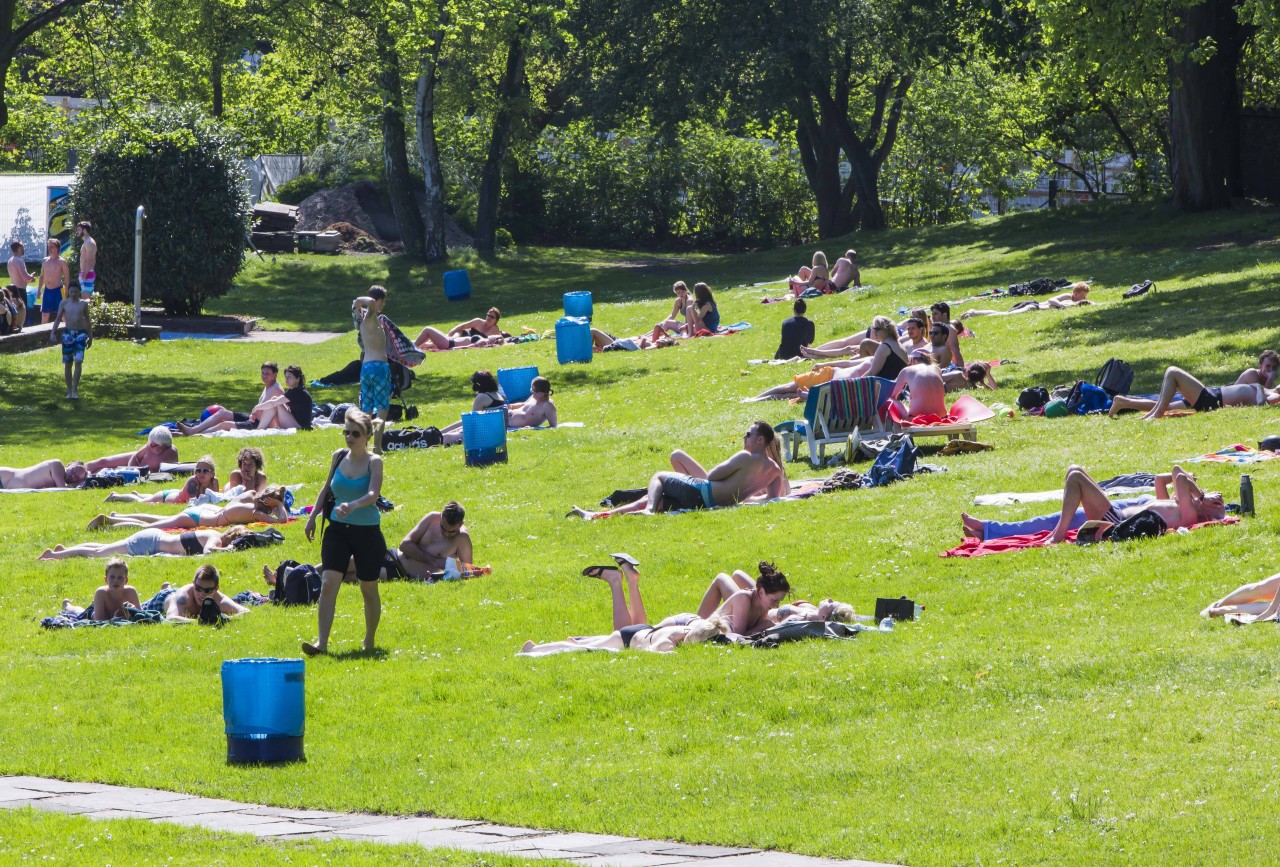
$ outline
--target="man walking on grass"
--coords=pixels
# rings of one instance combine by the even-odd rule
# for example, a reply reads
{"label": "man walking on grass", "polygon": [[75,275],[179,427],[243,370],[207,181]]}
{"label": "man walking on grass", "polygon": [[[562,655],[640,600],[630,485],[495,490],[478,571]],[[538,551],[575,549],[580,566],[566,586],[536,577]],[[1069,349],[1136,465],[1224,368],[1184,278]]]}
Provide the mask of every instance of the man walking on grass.
{"label": "man walking on grass", "polygon": [[90,318],[88,302],[81,298],[79,287],[74,284],[68,287],[68,296],[60,304],[50,330],[50,343],[56,342],[60,323],[64,326],[61,337],[65,380],[67,389],[66,399],[78,400],[78,388],[85,351],[92,345],[92,323]]}

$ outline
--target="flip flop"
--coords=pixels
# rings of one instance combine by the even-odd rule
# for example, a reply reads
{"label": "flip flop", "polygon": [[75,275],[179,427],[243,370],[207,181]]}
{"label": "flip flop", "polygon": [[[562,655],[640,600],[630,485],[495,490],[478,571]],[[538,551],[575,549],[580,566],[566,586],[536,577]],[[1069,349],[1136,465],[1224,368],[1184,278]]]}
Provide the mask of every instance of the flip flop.
{"label": "flip flop", "polygon": [[638,567],[641,563],[639,561],[630,555],[625,553],[615,553],[610,556],[620,565],[624,563],[629,564],[634,567]]}
{"label": "flip flop", "polygon": [[596,565],[587,567],[582,570],[582,575],[586,577],[601,578],[604,571],[613,569],[615,567]]}

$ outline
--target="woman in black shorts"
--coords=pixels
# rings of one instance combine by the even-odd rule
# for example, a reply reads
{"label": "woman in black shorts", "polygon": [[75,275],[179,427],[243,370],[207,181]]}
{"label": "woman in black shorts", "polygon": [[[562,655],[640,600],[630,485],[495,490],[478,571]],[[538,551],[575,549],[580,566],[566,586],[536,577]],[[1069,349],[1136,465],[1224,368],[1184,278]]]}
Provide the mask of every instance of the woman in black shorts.
{"label": "woman in black shorts", "polygon": [[302,649],[308,656],[326,653],[339,590],[350,561],[354,561],[364,601],[366,632],[363,647],[367,652],[373,649],[381,608],[377,582],[387,548],[380,526],[380,514],[376,506],[383,478],[382,458],[368,451],[372,428],[371,418],[365,413],[354,409],[346,413],[344,432],[347,448],[334,453],[329,478],[321,490],[305,528],[308,540],[314,539],[317,516],[328,506],[328,524],[323,531],[321,555],[322,588],[318,604],[318,640],[314,643],[303,642]]}

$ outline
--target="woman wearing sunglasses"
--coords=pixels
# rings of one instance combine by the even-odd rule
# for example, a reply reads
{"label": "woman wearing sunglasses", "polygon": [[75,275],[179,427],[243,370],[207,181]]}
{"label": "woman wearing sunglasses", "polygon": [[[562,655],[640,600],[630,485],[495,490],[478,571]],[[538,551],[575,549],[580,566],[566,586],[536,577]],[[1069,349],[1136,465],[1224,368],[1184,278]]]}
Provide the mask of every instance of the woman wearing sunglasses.
{"label": "woman wearing sunglasses", "polygon": [[192,476],[181,489],[167,489],[147,495],[135,491],[128,493],[110,493],[103,502],[163,503],[185,504],[209,490],[218,491],[218,483],[214,461],[210,455],[204,455],[197,462]]}
{"label": "woman wearing sunglasses", "polygon": [[337,596],[349,563],[353,560],[363,597],[366,629],[363,647],[367,652],[373,649],[381,608],[377,582],[387,548],[380,526],[380,514],[375,504],[380,496],[383,477],[382,458],[368,450],[373,430],[372,421],[366,413],[350,409],[345,416],[344,433],[346,448],[335,451],[328,479],[321,490],[305,528],[307,540],[314,540],[317,516],[323,522],[321,557],[322,588],[318,604],[318,638],[314,643],[302,642],[302,650],[309,656],[327,653]]}

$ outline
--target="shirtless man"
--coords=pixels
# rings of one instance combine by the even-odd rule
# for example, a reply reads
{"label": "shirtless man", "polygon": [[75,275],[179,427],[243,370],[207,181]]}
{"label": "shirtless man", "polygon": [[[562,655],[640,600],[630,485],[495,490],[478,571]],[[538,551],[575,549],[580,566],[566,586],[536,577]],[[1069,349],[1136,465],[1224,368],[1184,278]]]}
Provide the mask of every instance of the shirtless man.
{"label": "shirtless man", "polygon": [[[360,379],[360,407],[362,411],[385,422],[390,408],[392,387],[390,370],[386,349],[386,335],[379,319],[385,307],[387,290],[379,285],[372,285],[366,296],[357,297],[352,303],[352,318],[358,329],[359,342],[363,352]],[[382,425],[375,423],[373,449],[375,453],[381,453]]]}
{"label": "shirtless man", "polygon": [[47,242],[47,257],[43,260],[38,284],[43,290],[41,303],[42,323],[49,323],[58,309],[63,299],[63,291],[69,282],[69,271],[66,261],[61,258],[60,242],[54,237]]}
{"label": "shirtless man", "polygon": [[24,298],[27,287],[38,279],[28,272],[25,262],[25,247],[20,241],[14,241],[10,243],[11,255],[7,264],[10,284],[22,291]]}
{"label": "shirtless man", "polygon": [[264,407],[271,399],[284,396],[285,392],[278,380],[279,367],[277,363],[270,361],[261,364],[260,373],[263,389],[257,403],[250,413],[239,413],[220,407],[197,425],[186,425],[180,422],[177,426],[179,434],[189,436],[202,434],[214,430],[223,430],[226,422],[232,422],[237,429],[256,429],[264,411]]}
{"label": "shirtless man", "polygon": [[[544,423],[553,428],[558,424],[557,408],[550,398],[553,393],[548,378],[540,376],[534,378],[531,383],[531,396],[523,403],[510,409],[507,414],[506,425],[509,429],[531,427]],[[456,444],[464,442],[461,421],[450,424],[441,430],[444,444]]]}
{"label": "shirtless man", "polygon": [[941,368],[946,369],[952,366],[953,359],[949,343],[951,329],[944,323],[932,322],[929,327],[929,337],[930,343],[927,349]]}
{"label": "shirtless man", "polygon": [[179,459],[178,451],[174,448],[170,430],[166,427],[155,427],[148,435],[148,442],[145,446],[133,453],[125,453],[104,457],[90,461],[87,465],[88,472],[95,473],[104,469],[139,466],[147,466],[151,472],[158,472],[162,463],[177,463]]}
{"label": "shirtless man", "polygon": [[[960,367],[964,367],[964,360],[959,345],[959,332],[950,322],[950,306],[945,302],[937,302],[929,307],[933,324],[945,326],[947,330],[946,345],[950,352],[950,363]],[[941,353],[935,352],[935,355],[939,356],[939,362],[944,368],[950,365],[941,358]],[[937,340],[933,333],[935,329],[931,328],[931,341],[936,344]]]}
{"label": "shirtless man", "polygon": [[[1143,420],[1154,420],[1162,417],[1171,409],[1191,409],[1197,412],[1210,412],[1226,406],[1256,406],[1280,403],[1280,392],[1267,388],[1260,384],[1235,384],[1218,387],[1207,387],[1192,375],[1179,368],[1172,366],[1166,369],[1159,394],[1155,401],[1145,398],[1122,395],[1113,399],[1109,414],[1113,418],[1120,412],[1128,410],[1146,411]],[[1175,399],[1175,394],[1180,394],[1182,399]]]}
{"label": "shirtless man", "polygon": [[857,252],[851,249],[846,251],[845,255],[836,261],[830,276],[830,283],[838,293],[852,287],[856,288],[861,286],[860,279],[860,271],[856,263],[857,259]]}
{"label": "shirtless man", "polygon": [[1072,285],[1069,291],[1039,302],[1034,299],[1025,299],[1018,302],[1008,311],[981,310],[976,309],[967,311],[960,316],[962,320],[982,316],[1000,316],[1015,315],[1038,310],[1061,309],[1092,304],[1087,298],[1090,288],[1087,282],[1079,282]]}
{"label": "shirtless man", "polygon": [[89,303],[81,298],[80,286],[68,286],[68,297],[61,302],[50,331],[50,343],[57,342],[60,322],[64,326],[61,336],[64,377],[67,388],[66,399],[77,400],[84,352],[92,345],[92,323],[89,311]]}
{"label": "shirtless man", "polygon": [[785,495],[788,487],[784,470],[766,453],[777,438],[773,428],[765,421],[757,421],[750,426],[744,436],[744,448],[706,473],[706,478],[699,478],[692,474],[667,471],[657,472],[649,483],[647,496],[608,512],[593,513],[575,506],[568,516],[590,519],[602,516],[650,511],[656,513],[674,509],[702,509],[734,505],[762,491],[769,498]]}
{"label": "shirtless man", "polygon": [[96,240],[92,238],[91,233],[92,228],[90,221],[82,221],[77,224],[75,231],[76,236],[81,242],[79,261],[79,282],[83,295],[92,295],[96,278],[96,255],[98,251]]}
{"label": "shirtless man", "polygon": [[413,578],[422,579],[445,568],[445,559],[451,557],[463,563],[474,563],[472,541],[464,522],[465,510],[458,502],[450,501],[441,511],[428,513],[401,542],[398,551],[400,563],[406,574]]}
{"label": "shirtless man", "polygon": [[206,598],[213,598],[222,614],[229,616],[237,616],[246,613],[250,610],[222,594],[219,589],[220,579],[217,568],[211,564],[204,564],[197,569],[192,582],[180,588],[165,588],[161,593],[168,591],[167,597],[163,599],[164,618],[171,620],[193,620],[199,617],[203,603]]}
{"label": "shirtless man", "polygon": [[1277,369],[1280,368],[1280,355],[1274,350],[1269,349],[1262,352],[1259,358],[1257,367],[1247,369],[1240,375],[1235,384],[1241,385],[1248,384],[1257,384],[1269,389],[1276,388]]}
{"label": "shirtless man", "polygon": [[895,398],[905,390],[909,390],[909,408],[907,412],[908,417],[913,417],[930,414],[941,417],[947,414],[945,399],[946,389],[940,369],[931,361],[931,357],[917,354],[912,354],[911,363],[901,371],[895,381],[895,385],[890,397]]}
{"label": "shirtless man", "polygon": [[931,347],[925,328],[925,321],[912,317],[906,320],[905,326],[906,334],[899,338],[899,342],[909,355],[918,350],[927,350]]}
{"label": "shirtless man", "polygon": [[84,462],[76,461],[64,466],[62,461],[51,459],[26,468],[16,468],[0,467],[0,489],[45,489],[77,487],[84,481],[87,471]]}
{"label": "shirtless man", "polygon": [[[1221,520],[1225,515],[1225,503],[1221,494],[1216,492],[1206,493],[1199,488],[1193,476],[1174,464],[1171,473],[1156,475],[1156,499],[1141,505],[1121,509],[1109,500],[1105,491],[1079,465],[1071,465],[1065,477],[1062,514],[1048,540],[1050,544],[1063,542],[1078,508],[1083,508],[1087,520],[1104,520],[1116,524],[1142,511],[1151,511],[1160,516],[1171,531],[1207,521]],[[1168,486],[1171,482],[1174,486],[1173,496],[1169,495]]]}

